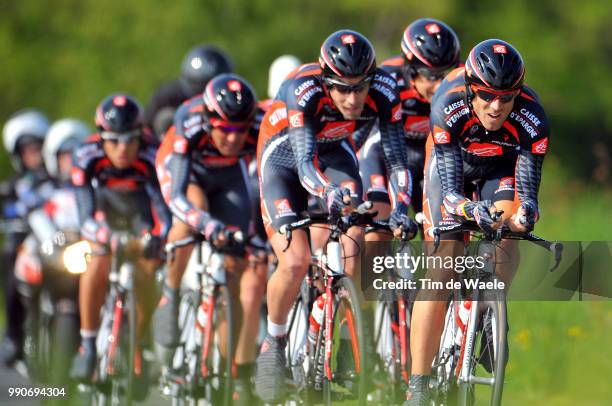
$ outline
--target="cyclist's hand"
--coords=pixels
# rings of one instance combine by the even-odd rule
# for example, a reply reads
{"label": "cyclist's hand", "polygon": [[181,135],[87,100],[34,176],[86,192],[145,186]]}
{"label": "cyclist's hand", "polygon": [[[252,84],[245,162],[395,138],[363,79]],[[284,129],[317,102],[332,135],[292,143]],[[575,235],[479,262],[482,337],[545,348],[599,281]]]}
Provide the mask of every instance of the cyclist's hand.
{"label": "cyclist's hand", "polygon": [[350,190],[346,188],[342,188],[335,185],[330,185],[325,188],[324,195],[324,199],[326,203],[329,214],[333,217],[336,217],[342,214],[343,210],[351,203],[351,199]]}
{"label": "cyclist's hand", "polygon": [[529,232],[533,230],[535,224],[539,218],[539,212],[536,203],[532,201],[524,201],[518,208],[516,213],[512,215],[510,225],[511,230],[517,232]]}
{"label": "cyclist's hand", "polygon": [[465,213],[476,221],[481,229],[486,232],[493,232],[502,225],[501,216],[496,215],[497,212],[495,207],[490,200],[483,200],[485,201],[466,202],[464,206]]}
{"label": "cyclist's hand", "polygon": [[395,238],[403,240],[408,240],[412,239],[416,235],[418,228],[416,222],[403,212],[399,210],[395,209],[391,214],[389,220],[389,225],[392,231]]}
{"label": "cyclist's hand", "polygon": [[211,219],[206,222],[203,232],[205,239],[213,244],[218,247],[223,246],[226,242],[225,229],[225,225],[221,222],[215,219]]}

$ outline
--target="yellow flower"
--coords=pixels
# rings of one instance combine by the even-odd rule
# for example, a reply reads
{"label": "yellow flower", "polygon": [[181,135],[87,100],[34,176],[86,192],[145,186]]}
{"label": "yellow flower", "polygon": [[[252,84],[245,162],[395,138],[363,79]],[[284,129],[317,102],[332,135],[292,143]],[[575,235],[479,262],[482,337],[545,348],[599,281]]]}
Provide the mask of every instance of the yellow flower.
{"label": "yellow flower", "polygon": [[526,329],[523,329],[519,330],[515,338],[516,341],[523,351],[528,350],[531,346],[531,338],[532,334],[530,330]]}
{"label": "yellow flower", "polygon": [[581,326],[575,325],[576,326],[572,326],[567,329],[567,335],[570,337],[578,338],[584,336],[584,332]]}

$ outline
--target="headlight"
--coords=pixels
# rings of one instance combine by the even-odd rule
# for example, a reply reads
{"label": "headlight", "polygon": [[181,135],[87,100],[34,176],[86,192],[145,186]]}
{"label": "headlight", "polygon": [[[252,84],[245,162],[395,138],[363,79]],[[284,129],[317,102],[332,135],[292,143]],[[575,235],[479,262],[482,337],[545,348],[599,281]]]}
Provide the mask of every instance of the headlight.
{"label": "headlight", "polygon": [[76,243],[72,244],[65,248],[62,259],[63,259],[63,263],[68,272],[74,274],[81,274],[85,272],[87,268],[88,257],[91,253],[91,246],[87,241],[83,240]]}

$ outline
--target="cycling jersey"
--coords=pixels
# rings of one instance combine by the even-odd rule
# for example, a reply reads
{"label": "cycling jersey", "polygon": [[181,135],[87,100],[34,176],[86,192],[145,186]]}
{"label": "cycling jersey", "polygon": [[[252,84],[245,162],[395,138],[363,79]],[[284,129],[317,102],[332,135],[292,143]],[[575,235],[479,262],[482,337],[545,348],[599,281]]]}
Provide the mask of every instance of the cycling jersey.
{"label": "cycling jersey", "polygon": [[[282,84],[273,104],[263,118],[258,146],[258,156],[262,201],[262,213],[268,234],[281,225],[293,221],[297,216],[296,208],[303,206],[303,202],[296,201],[297,196],[288,196],[270,200],[269,196],[277,193],[280,186],[271,184],[278,183],[280,174],[289,182],[288,177],[295,179],[285,186],[290,189],[296,187],[298,182],[310,194],[323,199],[326,188],[334,185],[341,186],[344,181],[356,199],[361,199],[362,186],[357,172],[358,164],[351,150],[352,137],[360,138],[362,134],[369,134],[377,120],[379,124],[386,166],[390,175],[390,196],[393,206],[407,207],[412,186],[411,176],[406,167],[406,150],[401,123],[401,108],[396,83],[387,73],[380,69],[376,70],[360,117],[355,120],[345,120],[322,85],[321,68],[315,64],[306,64],[294,71]],[[339,161],[334,162],[327,154],[337,154]],[[322,161],[327,161],[326,167],[321,166]]]}
{"label": "cycling jersey", "polygon": [[140,139],[140,146],[136,160],[127,169],[118,169],[113,166],[103,150],[103,141],[98,133],[91,136],[73,153],[73,167],[71,177],[75,190],[81,227],[81,234],[85,239],[102,244],[108,244],[110,235],[109,221],[115,227],[127,228],[139,236],[147,232],[165,239],[170,223],[170,215],[161,195],[158,181],[155,171],[154,161],[157,145],[147,131]]}
{"label": "cycling jersey", "polygon": [[[444,209],[448,214],[455,215],[461,204],[465,202],[464,185],[467,178],[482,179],[497,168],[513,168],[513,172],[500,179],[500,188],[513,186],[515,206],[525,202],[531,202],[537,209],[537,196],[541,173],[542,163],[548,147],[549,130],[547,117],[534,91],[525,85],[514,100],[514,106],[501,128],[496,131],[487,131],[482,125],[471,109],[466,93],[463,68],[458,68],[448,75],[434,96],[432,103],[431,126],[431,149],[426,150],[428,154],[435,155],[435,167],[426,168],[425,177],[426,181],[433,176],[439,176]],[[430,204],[431,211],[440,211],[440,207]],[[431,198],[426,189],[425,198]]]}
{"label": "cycling jersey", "polygon": [[[407,162],[413,181],[413,188],[411,200],[415,212],[422,211],[422,194],[421,183],[423,175],[425,155],[425,145],[427,136],[429,132],[429,124],[430,104],[425,98],[421,97],[403,73],[404,60],[402,56],[396,56],[383,61],[381,68],[387,72],[396,80],[402,107],[402,121],[406,138],[407,156]],[[380,146],[380,136],[375,130],[366,140],[354,139],[357,146],[360,150],[359,156],[360,170],[368,200],[385,203],[389,203],[386,186],[387,180],[386,170]]]}
{"label": "cycling jersey", "polygon": [[[237,225],[246,232],[252,217],[251,209],[249,179],[246,164],[254,155],[263,110],[259,107],[250,128],[244,146],[237,156],[225,156],[217,149],[210,134],[211,126],[203,115],[205,107],[201,97],[197,96],[185,102],[176,113],[173,125],[166,134],[156,157],[156,166],[161,186],[162,193],[174,216],[202,233],[212,214],[219,219]],[[227,205],[221,201],[214,207],[210,206],[210,213],[197,209],[186,197],[188,183],[193,183],[203,188],[210,201],[215,196],[226,195]]]}

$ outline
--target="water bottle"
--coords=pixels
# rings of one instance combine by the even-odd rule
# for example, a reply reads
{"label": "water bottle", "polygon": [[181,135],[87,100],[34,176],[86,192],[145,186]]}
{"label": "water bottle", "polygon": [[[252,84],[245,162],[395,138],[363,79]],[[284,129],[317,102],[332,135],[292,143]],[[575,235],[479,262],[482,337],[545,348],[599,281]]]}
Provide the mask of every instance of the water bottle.
{"label": "water bottle", "polygon": [[311,313],[309,319],[308,341],[311,347],[309,348],[313,349],[316,343],[320,328],[323,321],[324,311],[325,298],[325,294],[318,297],[313,304]]}
{"label": "water bottle", "polygon": [[461,345],[464,333],[467,327],[469,316],[471,311],[472,301],[470,300],[466,300],[460,302],[458,306],[458,310],[455,314],[455,320],[459,328],[455,337],[455,344],[459,346]]}
{"label": "water bottle", "polygon": [[197,316],[197,322],[198,328],[202,330],[206,327],[207,321],[207,303],[203,300],[199,307],[198,305]]}

